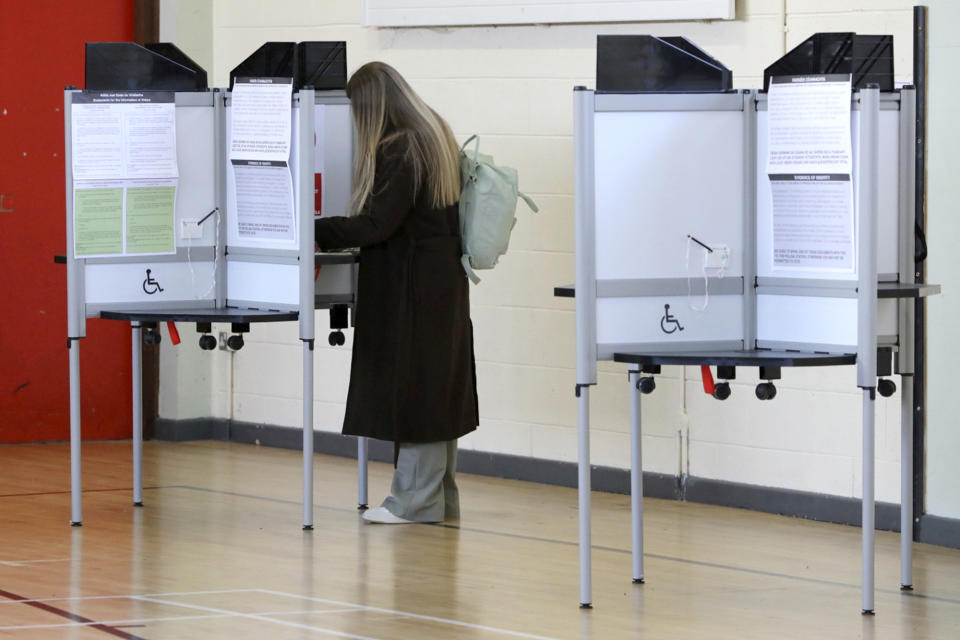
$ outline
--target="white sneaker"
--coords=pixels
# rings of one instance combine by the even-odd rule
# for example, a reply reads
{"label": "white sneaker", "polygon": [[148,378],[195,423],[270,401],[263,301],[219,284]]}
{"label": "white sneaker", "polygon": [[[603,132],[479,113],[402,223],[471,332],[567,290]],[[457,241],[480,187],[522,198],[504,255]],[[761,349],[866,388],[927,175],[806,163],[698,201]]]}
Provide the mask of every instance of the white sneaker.
{"label": "white sneaker", "polygon": [[362,519],[370,523],[393,524],[408,524],[414,522],[398,517],[384,507],[376,507],[365,511],[362,516]]}

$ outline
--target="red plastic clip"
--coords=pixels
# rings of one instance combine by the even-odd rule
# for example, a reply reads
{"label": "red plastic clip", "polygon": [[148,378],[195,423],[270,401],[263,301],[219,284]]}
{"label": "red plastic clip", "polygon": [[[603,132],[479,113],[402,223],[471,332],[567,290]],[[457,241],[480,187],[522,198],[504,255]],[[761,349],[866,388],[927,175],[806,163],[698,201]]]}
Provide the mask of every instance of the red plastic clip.
{"label": "red plastic clip", "polygon": [[179,333],[173,321],[169,321],[165,324],[167,324],[168,329],[171,339],[172,345],[178,345],[181,341]]}
{"label": "red plastic clip", "polygon": [[704,392],[708,395],[713,396],[715,391],[715,382],[710,367],[706,365],[701,365],[701,373]]}

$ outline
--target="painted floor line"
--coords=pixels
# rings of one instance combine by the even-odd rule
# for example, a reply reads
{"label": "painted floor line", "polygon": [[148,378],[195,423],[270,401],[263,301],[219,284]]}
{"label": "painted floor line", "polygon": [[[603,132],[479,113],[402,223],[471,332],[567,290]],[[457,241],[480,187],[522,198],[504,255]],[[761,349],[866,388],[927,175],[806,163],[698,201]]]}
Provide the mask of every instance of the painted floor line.
{"label": "painted floor line", "polygon": [[17,600],[0,600],[0,605],[11,604],[50,603],[48,602],[95,600],[122,599],[126,599],[134,597],[163,597],[193,595],[208,595],[232,593],[251,593],[259,591],[259,589],[231,589],[227,590],[191,591],[165,593],[143,594],[124,594],[92,596],[74,596]]}
{"label": "painted floor line", "polygon": [[70,560],[70,558],[58,558],[56,559],[45,559],[23,560],[0,560],[0,565],[15,567],[21,567],[33,564],[51,563],[62,562],[66,562]]}
{"label": "painted floor line", "polygon": [[525,638],[532,640],[558,640],[554,638],[471,623],[450,619],[370,606],[353,603],[306,596],[271,590],[260,589],[261,592],[276,595],[342,606],[354,606],[363,610],[434,622],[478,630],[488,631],[504,635]]}
{"label": "painted floor line", "polygon": [[131,597],[137,600],[187,608],[215,613],[231,614],[240,617],[310,631],[315,631],[353,640],[382,640],[382,639],[369,636],[363,636],[321,627],[281,620],[271,617],[203,606],[140,596]]}
{"label": "painted floor line", "polygon": [[[11,625],[0,627],[0,631],[15,630],[46,629],[65,628],[89,626],[98,624],[116,627],[135,625],[141,626],[151,623],[184,621],[206,619],[218,619],[236,617],[242,617],[243,614],[231,613],[205,614],[129,619],[106,620],[97,622],[77,622],[54,624]],[[308,610],[292,611],[277,611],[259,612],[249,615],[269,616],[321,614],[355,612],[360,609],[354,608],[347,609]]]}

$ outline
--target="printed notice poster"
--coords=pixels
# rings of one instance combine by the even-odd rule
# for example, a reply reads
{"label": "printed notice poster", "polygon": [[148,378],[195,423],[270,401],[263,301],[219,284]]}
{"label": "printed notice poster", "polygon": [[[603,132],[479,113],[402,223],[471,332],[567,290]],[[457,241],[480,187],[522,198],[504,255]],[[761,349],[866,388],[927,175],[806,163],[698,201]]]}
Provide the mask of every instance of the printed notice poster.
{"label": "printed notice poster", "polygon": [[292,107],[292,78],[236,78],[231,97],[232,116],[231,121],[230,159],[247,160],[287,161],[290,154]]}
{"label": "printed notice poster", "polygon": [[773,77],[771,81],[768,99],[768,156],[766,165],[772,194],[772,267],[774,271],[825,271],[854,273],[856,263],[855,217],[853,203],[851,133],[851,80],[848,74],[832,75]]}
{"label": "printed notice poster", "polygon": [[115,183],[111,186],[106,182],[100,185],[87,188],[74,188],[74,244],[76,256],[118,255],[123,253],[123,232],[124,190],[121,183]]}
{"label": "printed notice poster", "polygon": [[112,256],[175,253],[174,227],[176,190],[178,177],[176,141],[175,96],[173,92],[157,91],[91,91],[73,94],[71,109],[71,149],[74,192],[74,255],[78,257]]}
{"label": "printed notice poster", "polygon": [[136,186],[129,186],[126,190],[126,253],[131,254],[155,254],[175,252],[174,224],[170,213],[174,209],[176,186],[173,181],[158,181],[152,184],[147,183]]}
{"label": "printed notice poster", "polygon": [[229,153],[236,210],[236,215],[228,217],[228,223],[239,240],[271,244],[296,245],[298,238],[292,176],[289,164],[291,143],[292,99],[292,78],[237,78],[233,87],[231,106]]}
{"label": "printed notice poster", "polygon": [[297,237],[292,214],[293,208],[293,193],[290,170],[283,162],[232,160],[236,189],[236,219],[237,231],[240,238],[276,240],[295,242]]}
{"label": "printed notice poster", "polygon": [[851,78],[848,73],[816,76],[778,76],[771,78],[768,96],[768,147],[767,174],[802,174],[850,174],[852,169],[850,108],[851,104]]}
{"label": "printed notice poster", "polygon": [[852,189],[849,174],[815,175],[774,174],[769,176],[773,200],[773,265],[779,269],[809,269],[853,272],[854,267],[854,234],[852,210]]}

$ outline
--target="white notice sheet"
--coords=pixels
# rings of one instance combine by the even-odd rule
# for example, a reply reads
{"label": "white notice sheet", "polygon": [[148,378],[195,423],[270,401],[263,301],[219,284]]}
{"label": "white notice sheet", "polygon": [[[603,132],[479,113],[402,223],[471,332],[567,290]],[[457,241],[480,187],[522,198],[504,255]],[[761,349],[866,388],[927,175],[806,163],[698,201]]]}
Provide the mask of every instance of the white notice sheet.
{"label": "white notice sheet", "polygon": [[287,163],[255,160],[248,161],[232,160],[236,193],[236,222],[238,235],[241,239],[272,240],[295,243],[297,239],[295,219],[293,213],[294,209],[292,179]]}
{"label": "white notice sheet", "polygon": [[849,73],[813,76],[779,76],[771,78],[768,96],[768,147],[767,174],[803,173],[850,174],[852,169],[851,140],[851,81]]}
{"label": "white notice sheet", "polygon": [[176,253],[174,233],[175,201],[178,178],[176,135],[175,94],[169,91],[86,91],[73,94],[71,101],[71,164],[73,179],[74,229],[74,252],[77,257],[167,254]]}
{"label": "white notice sheet", "polygon": [[773,201],[773,266],[775,270],[805,270],[853,272],[855,263],[855,251],[852,209],[852,188],[849,174],[813,175],[774,174],[769,176]]}
{"label": "white notice sheet", "polygon": [[288,247],[299,242],[291,171],[289,165],[292,125],[292,78],[237,78],[234,84],[231,101],[229,155],[233,178],[236,215],[227,217],[231,236],[263,246],[269,245]]}
{"label": "white notice sheet", "polygon": [[175,97],[173,92],[157,91],[129,92],[94,92],[75,93],[72,98],[71,113],[72,172],[75,180],[110,180],[138,178],[152,179],[178,177],[176,149]]}
{"label": "white notice sheet", "polygon": [[243,160],[287,161],[290,154],[292,94],[292,78],[236,78],[231,97],[232,120],[229,158]]}
{"label": "white notice sheet", "polygon": [[772,193],[772,267],[774,271],[855,272],[856,258],[855,218],[852,193],[851,94],[850,74],[772,77],[768,97],[768,154],[766,165]]}

